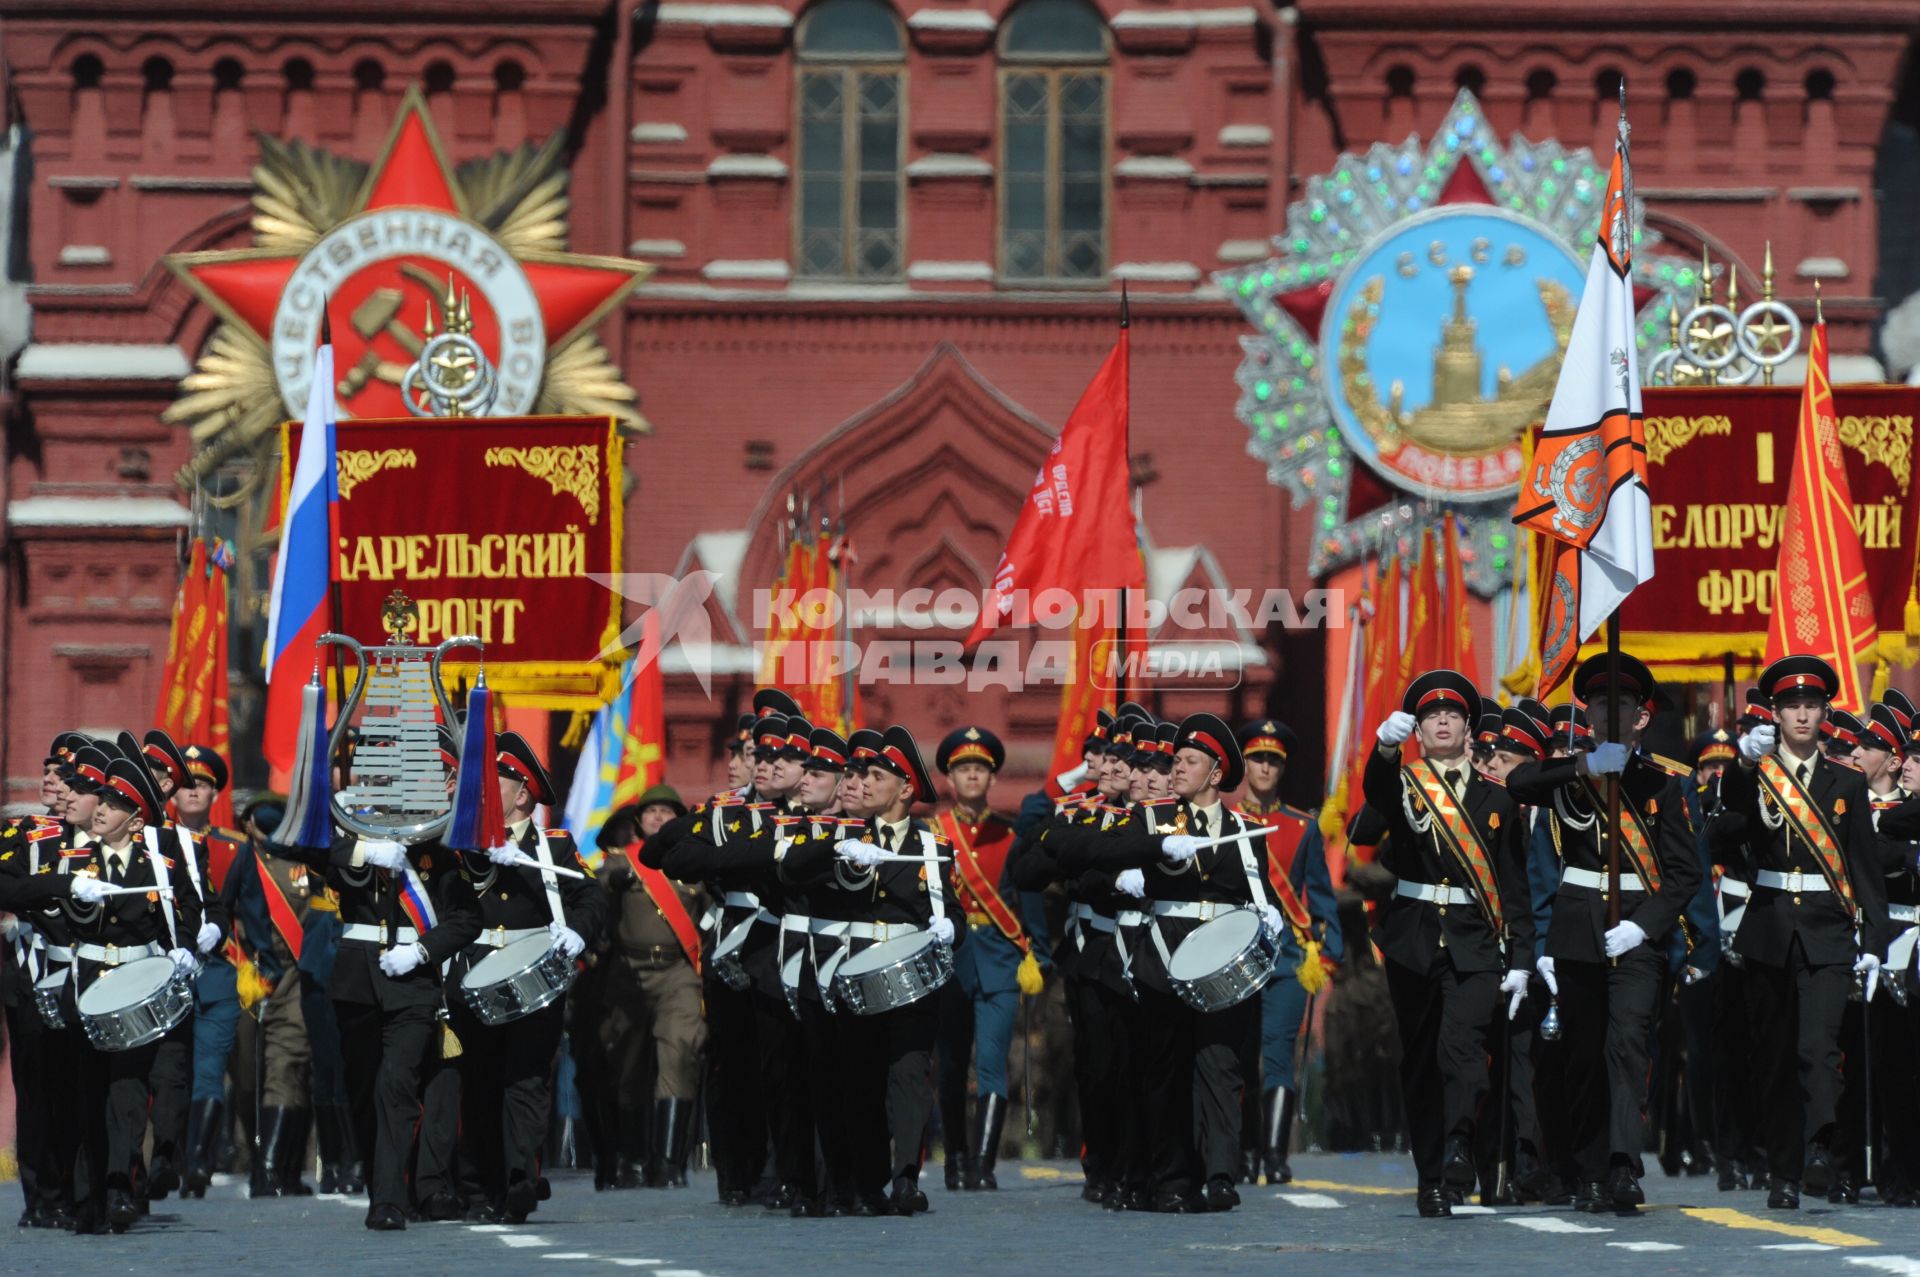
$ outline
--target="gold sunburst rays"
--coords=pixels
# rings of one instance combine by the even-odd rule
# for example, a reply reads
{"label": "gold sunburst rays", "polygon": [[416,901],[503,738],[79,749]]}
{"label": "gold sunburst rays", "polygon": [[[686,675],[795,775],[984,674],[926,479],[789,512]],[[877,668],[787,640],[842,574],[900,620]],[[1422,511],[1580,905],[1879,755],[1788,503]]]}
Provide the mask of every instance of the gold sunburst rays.
{"label": "gold sunburst rays", "polygon": [[499,242],[516,257],[539,251],[560,251],[565,248],[570,197],[566,194],[570,176],[564,168],[565,135],[557,132],[539,147],[528,145],[462,164],[455,170],[454,179],[475,219],[485,225]]}
{"label": "gold sunburst rays", "polygon": [[370,168],[368,164],[313,148],[297,141],[283,141],[258,132],[262,158],[251,173],[256,188],[252,201],[255,213],[251,222],[256,248],[305,253],[329,229],[347,217]]}
{"label": "gold sunburst rays", "polygon": [[611,363],[599,339],[589,334],[548,355],[545,378],[535,410],[538,414],[612,416],[624,430],[634,433],[650,433],[650,426],[637,409],[637,395]]}

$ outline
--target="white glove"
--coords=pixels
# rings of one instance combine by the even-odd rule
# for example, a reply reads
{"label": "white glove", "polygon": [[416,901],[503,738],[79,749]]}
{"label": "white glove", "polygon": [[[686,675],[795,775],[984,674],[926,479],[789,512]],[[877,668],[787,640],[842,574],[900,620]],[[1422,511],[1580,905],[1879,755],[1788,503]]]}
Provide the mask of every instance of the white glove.
{"label": "white glove", "polygon": [[1777,729],[1773,724],[1762,723],[1756,725],[1738,739],[1737,746],[1741,756],[1751,762],[1757,762],[1763,757],[1773,752],[1777,743]]}
{"label": "white glove", "polygon": [[1270,904],[1264,904],[1259,907],[1264,926],[1270,934],[1279,935],[1284,931],[1285,923],[1284,917],[1278,908]]}
{"label": "white glove", "polygon": [[406,865],[406,849],[403,843],[384,840],[361,840],[360,847],[365,864],[393,872],[401,869]]}
{"label": "white glove", "polygon": [[568,959],[576,958],[584,951],[585,943],[582,935],[560,922],[550,922],[548,929],[550,935],[564,957]]}
{"label": "white glove", "polygon": [[882,854],[882,849],[872,843],[857,839],[845,839],[836,845],[836,851],[840,857],[863,867],[869,867],[878,863]]}
{"label": "white glove", "polygon": [[1510,995],[1509,1008],[1509,1021],[1515,1018],[1525,997],[1529,981],[1529,973],[1523,968],[1516,967],[1505,974],[1499,987],[1502,993]]}
{"label": "white glove", "polygon": [[950,919],[943,915],[933,918],[928,928],[929,932],[938,943],[945,945],[952,945],[955,935],[955,929]]}
{"label": "white glove", "polygon": [[1855,975],[1865,975],[1864,998],[1870,1002],[1876,990],[1880,979],[1881,961],[1877,955],[1870,953],[1863,953],[1857,960],[1853,968]]}
{"label": "white glove", "polygon": [[72,898],[90,904],[99,903],[108,898],[107,883],[92,875],[74,875],[70,880],[69,892]]}
{"label": "white glove", "polygon": [[217,925],[211,922],[203,922],[198,930],[196,938],[196,947],[201,954],[209,954],[220,941],[221,937],[220,930]]}
{"label": "white glove", "polygon": [[1536,969],[1546,985],[1551,995],[1557,997],[1558,990],[1555,975],[1555,968],[1554,959],[1549,956],[1543,956],[1537,962]]}
{"label": "white glove", "polygon": [[175,948],[168,951],[167,955],[172,961],[176,972],[190,976],[198,973],[201,968],[201,963],[190,950],[183,948]]}
{"label": "white glove", "polygon": [[1624,744],[1617,742],[1601,742],[1586,757],[1585,766],[1590,775],[1618,774],[1624,770],[1628,759],[1628,751]]}
{"label": "white glove", "polygon": [[1647,936],[1642,928],[1630,920],[1624,920],[1605,933],[1604,942],[1605,955],[1609,958],[1615,958],[1623,955],[1645,942]]}
{"label": "white glove", "polygon": [[1115,877],[1115,890],[1131,896],[1144,899],[1144,872],[1137,868],[1122,871]]}
{"label": "white glove", "polygon": [[1193,835],[1175,834],[1164,837],[1161,847],[1162,855],[1167,859],[1178,862],[1188,861],[1194,858],[1198,852],[1197,840]]}
{"label": "white glove", "polygon": [[379,967],[388,977],[399,978],[404,976],[418,968],[422,961],[418,948],[413,944],[407,944],[385,951],[379,959]]}
{"label": "white glove", "polygon": [[1416,721],[1412,715],[1404,711],[1394,711],[1385,719],[1377,730],[1377,737],[1380,743],[1391,746],[1400,745],[1412,735],[1416,726]]}
{"label": "white glove", "polygon": [[488,859],[496,865],[509,866],[517,864],[520,852],[517,846],[510,843],[488,849],[486,853]]}

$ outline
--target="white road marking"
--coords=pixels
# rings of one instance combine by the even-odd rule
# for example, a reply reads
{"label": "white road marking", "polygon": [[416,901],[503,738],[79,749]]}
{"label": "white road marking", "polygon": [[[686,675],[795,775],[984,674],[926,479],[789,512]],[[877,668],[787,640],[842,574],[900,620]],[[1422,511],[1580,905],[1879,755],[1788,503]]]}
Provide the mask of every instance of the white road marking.
{"label": "white road marking", "polygon": [[507,1233],[511,1231],[511,1227],[503,1224],[482,1224],[478,1225],[468,1225],[466,1230],[477,1233]]}
{"label": "white road marking", "polygon": [[1494,1208],[1480,1205],[1465,1204],[1451,1206],[1452,1215],[1457,1216],[1472,1216],[1479,1215],[1490,1216],[1498,1214]]}
{"label": "white road marking", "polygon": [[1617,1242],[1605,1243],[1608,1247],[1643,1253],[1676,1251],[1684,1248],[1678,1244],[1654,1241],[1637,1241],[1635,1242]]}
{"label": "white road marking", "polygon": [[1502,1222],[1544,1233],[1565,1234],[1598,1234],[1612,1232],[1612,1228],[1584,1225],[1551,1216],[1530,1216],[1526,1217],[1504,1217]]}
{"label": "white road marking", "polygon": [[1274,1197],[1297,1207],[1309,1209],[1334,1209],[1343,1208],[1344,1204],[1328,1194],[1308,1192],[1277,1192]]}
{"label": "white road marking", "polygon": [[597,1258],[593,1254],[585,1252],[550,1252],[541,1257],[547,1260],[587,1260]]}
{"label": "white road marking", "polygon": [[517,1248],[529,1248],[549,1246],[553,1244],[551,1240],[537,1235],[515,1234],[500,1235],[499,1240],[510,1247]]}
{"label": "white road marking", "polygon": [[701,1271],[696,1269],[691,1270],[683,1269],[659,1269],[655,1277],[706,1277]]}
{"label": "white road marking", "polygon": [[1768,1250],[1792,1252],[1820,1252],[1838,1249],[1838,1247],[1823,1243],[1805,1242],[1797,1243],[1765,1244],[1758,1248]]}
{"label": "white road marking", "polygon": [[606,1261],[617,1266],[633,1268],[632,1267],[654,1266],[664,1262],[658,1259],[646,1258],[620,1257],[609,1257]]}
{"label": "white road marking", "polygon": [[1849,1257],[1847,1262],[1854,1265],[1860,1265],[1896,1275],[1896,1277],[1920,1277],[1920,1261],[1904,1256],[1877,1256],[1873,1257]]}

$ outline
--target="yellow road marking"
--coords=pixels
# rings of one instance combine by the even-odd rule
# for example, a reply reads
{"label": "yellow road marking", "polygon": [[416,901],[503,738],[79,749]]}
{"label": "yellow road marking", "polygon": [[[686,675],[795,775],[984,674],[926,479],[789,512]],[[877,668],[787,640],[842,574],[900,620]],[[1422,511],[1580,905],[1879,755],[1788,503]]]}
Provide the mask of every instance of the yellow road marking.
{"label": "yellow road marking", "polygon": [[1295,1179],[1288,1187],[1316,1190],[1344,1192],[1375,1196],[1406,1196],[1415,1195],[1413,1190],[1378,1186],[1354,1185],[1328,1181]]}
{"label": "yellow road marking", "polygon": [[1879,1242],[1840,1230],[1816,1226],[1791,1224],[1778,1220],[1753,1215],[1729,1208],[1683,1208],[1682,1213],[1687,1216],[1731,1228],[1763,1231],[1841,1247],[1879,1246]]}
{"label": "yellow road marking", "polygon": [[1024,1178],[1036,1180],[1055,1180],[1067,1178],[1067,1172],[1055,1167],[1041,1166],[1022,1166],[1021,1173]]}

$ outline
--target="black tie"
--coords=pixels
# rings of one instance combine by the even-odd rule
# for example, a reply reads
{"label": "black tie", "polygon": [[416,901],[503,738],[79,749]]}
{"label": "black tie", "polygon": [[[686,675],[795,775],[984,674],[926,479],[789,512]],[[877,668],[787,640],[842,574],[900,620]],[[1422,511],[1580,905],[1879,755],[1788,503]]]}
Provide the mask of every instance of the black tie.
{"label": "black tie", "polygon": [[1205,836],[1208,832],[1208,821],[1204,812],[1196,810],[1192,812],[1189,824],[1191,833],[1196,836]]}
{"label": "black tie", "polygon": [[1813,764],[1809,761],[1798,764],[1797,772],[1798,779],[1802,787],[1810,786],[1812,768]]}
{"label": "black tie", "polygon": [[117,885],[123,884],[123,863],[121,855],[109,853],[108,858],[111,882]]}
{"label": "black tie", "polygon": [[893,844],[894,834],[891,826],[883,823],[878,826],[878,840],[882,849],[889,851],[893,850]]}
{"label": "black tie", "polygon": [[1449,790],[1458,794],[1461,782],[1461,774],[1458,770],[1450,769],[1445,772],[1445,777]]}

